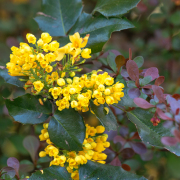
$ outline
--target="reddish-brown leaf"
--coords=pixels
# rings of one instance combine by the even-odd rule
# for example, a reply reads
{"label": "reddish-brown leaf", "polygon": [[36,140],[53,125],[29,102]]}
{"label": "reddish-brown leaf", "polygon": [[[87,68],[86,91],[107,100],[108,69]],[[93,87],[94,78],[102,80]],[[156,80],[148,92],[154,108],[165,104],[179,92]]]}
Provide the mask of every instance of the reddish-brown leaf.
{"label": "reddish-brown leaf", "polygon": [[122,146],[126,143],[126,140],[122,137],[118,135],[114,137],[113,141],[115,144],[119,142],[120,142]]}
{"label": "reddish-brown leaf", "polygon": [[126,64],[127,71],[129,75],[130,78],[135,81],[138,80],[139,80],[139,70],[137,64],[132,60],[128,60]]}
{"label": "reddish-brown leaf", "polygon": [[157,68],[156,67],[152,67],[148,69],[147,69],[145,73],[144,77],[149,76],[153,77],[152,78],[152,81],[157,78],[159,77],[159,72]]}
{"label": "reddish-brown leaf", "polygon": [[134,101],[135,104],[140,107],[144,109],[147,109],[155,107],[155,106],[151,104],[145,100],[141,98],[135,98]]}
{"label": "reddish-brown leaf", "polygon": [[156,111],[160,118],[164,120],[173,120],[173,119],[169,117],[159,108],[157,108]]}
{"label": "reddish-brown leaf", "polygon": [[19,178],[19,166],[20,166],[19,162],[16,158],[12,157],[10,157],[9,159],[8,157],[7,164],[8,166],[14,168],[16,172],[16,174]]}
{"label": "reddish-brown leaf", "polygon": [[126,164],[122,164],[122,168],[127,171],[131,171],[131,167],[130,166]]}
{"label": "reddish-brown leaf", "polygon": [[180,98],[180,94],[175,94],[171,96],[177,100],[179,100]]}
{"label": "reddish-brown leaf", "polygon": [[147,149],[145,145],[143,143],[139,142],[130,142],[130,144],[132,148],[134,151],[135,152],[138,154],[141,154],[139,155],[146,153]]}
{"label": "reddish-brown leaf", "polygon": [[177,143],[178,142],[176,138],[172,137],[162,137],[161,141],[164,145],[171,146],[175,146]]}
{"label": "reddish-brown leaf", "polygon": [[176,129],[175,128],[174,132],[175,138],[178,139],[176,140],[180,142],[180,131]]}
{"label": "reddish-brown leaf", "polygon": [[159,86],[160,85],[164,82],[165,78],[164,76],[161,76],[157,78],[155,82],[155,85]]}
{"label": "reddish-brown leaf", "polygon": [[124,56],[120,55],[118,55],[115,59],[115,61],[118,69],[118,73],[120,69],[124,64],[125,66],[126,61]]}
{"label": "reddish-brown leaf", "polygon": [[121,166],[121,163],[118,157],[118,155],[114,160],[113,158],[113,162],[112,160],[110,164],[114,166]]}
{"label": "reddish-brown leaf", "polygon": [[165,100],[162,89],[158,86],[154,85],[152,87],[153,91],[159,100],[160,103],[165,102]]}

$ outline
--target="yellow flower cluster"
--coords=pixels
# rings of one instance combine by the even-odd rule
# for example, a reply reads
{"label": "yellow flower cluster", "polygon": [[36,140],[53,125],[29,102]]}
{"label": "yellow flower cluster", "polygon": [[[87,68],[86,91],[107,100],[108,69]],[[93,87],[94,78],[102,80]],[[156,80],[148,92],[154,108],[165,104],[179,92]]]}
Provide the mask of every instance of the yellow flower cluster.
{"label": "yellow flower cluster", "polygon": [[114,84],[114,78],[110,77],[107,72],[106,72],[102,74],[98,74],[95,70],[94,72],[88,75],[83,75],[80,77],[75,77],[71,80],[70,78],[66,79],[61,78],[57,80],[57,85],[61,86],[52,88],[49,90],[51,93],[54,99],[58,99],[56,101],[56,106],[57,104],[59,110],[61,111],[66,108],[69,108],[70,106],[76,110],[80,111],[85,112],[89,110],[89,104],[91,99],[92,99],[95,105],[100,106],[98,105],[107,103],[109,105],[116,103],[125,95],[122,91],[124,87],[124,84],[118,82]]}
{"label": "yellow flower cluster", "polygon": [[[11,49],[12,50],[12,54],[10,56],[10,61],[7,65],[7,69],[8,69],[11,76],[29,76],[37,80],[39,75],[40,76],[42,77],[45,72],[47,77],[47,73],[51,73],[53,71],[53,67],[52,64],[53,62],[62,60],[66,54],[70,56],[69,60],[73,65],[75,61],[80,61],[80,56],[83,58],[90,58],[91,56],[90,57],[91,50],[87,48],[85,49],[80,49],[85,47],[88,41],[89,36],[88,34],[85,38],[81,38],[78,32],[73,35],[69,37],[71,42],[72,43],[69,43],[63,47],[59,48],[60,44],[56,41],[52,41],[52,37],[47,33],[43,33],[41,34],[41,38],[37,41],[36,42],[36,37],[32,34],[28,34],[26,35],[27,41],[35,46],[37,48],[31,47],[26,43],[20,43],[20,47],[18,48],[13,46]],[[54,73],[60,74],[56,71]]]}
{"label": "yellow flower cluster", "polygon": [[[26,83],[24,89],[31,88],[31,92],[35,95],[40,94],[49,99],[53,99],[61,112],[63,109],[71,107],[78,111],[87,112],[89,109],[90,100],[92,100],[94,104],[98,106],[98,105],[107,103],[109,105],[119,102],[124,95],[122,91],[124,87],[124,84],[118,82],[114,84],[114,79],[106,72],[102,74],[98,74],[96,70],[88,74],[85,74],[80,77],[76,77],[74,71],[80,71],[77,66],[79,64],[74,64],[75,62],[80,60],[80,58],[90,58],[91,50],[87,48],[83,49],[86,45],[88,41],[89,35],[87,35],[83,38],[81,38],[78,32],[68,38],[72,41],[59,49],[60,44],[56,41],[52,41],[52,37],[47,33],[42,33],[41,38],[37,40],[35,36],[31,34],[26,34],[27,41],[35,47],[31,47],[26,43],[21,43],[19,48],[15,47],[11,47],[12,53],[10,56],[10,62],[7,63],[7,68],[11,76],[29,76],[29,79]],[[82,63],[86,60],[84,60],[79,63]]]}
{"label": "yellow flower cluster", "polygon": [[53,165],[64,167],[65,166],[68,172],[71,173],[71,178],[74,180],[79,180],[79,174],[78,170],[80,166],[81,165],[86,164],[88,160],[89,160],[100,163],[105,164],[105,159],[106,161],[107,156],[106,154],[101,152],[103,151],[110,146],[110,142],[107,142],[108,135],[102,133],[106,130],[105,129],[104,127],[100,125],[95,128],[90,126],[86,124],[86,136],[83,143],[83,150],[78,152],[73,151],[69,152],[65,150],[61,150],[58,148],[50,141],[48,131],[48,123],[44,123],[43,125],[44,129],[41,130],[40,141],[44,141],[45,139],[48,144],[48,146],[42,151],[39,154],[40,157],[44,157],[48,155],[54,159],[50,162],[50,166]]}

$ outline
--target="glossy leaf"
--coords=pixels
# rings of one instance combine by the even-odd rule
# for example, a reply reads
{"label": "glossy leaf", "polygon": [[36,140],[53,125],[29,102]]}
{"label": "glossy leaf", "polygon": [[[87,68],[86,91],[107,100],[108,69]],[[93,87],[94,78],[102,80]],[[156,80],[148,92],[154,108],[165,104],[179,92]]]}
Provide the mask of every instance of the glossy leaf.
{"label": "glossy leaf", "polygon": [[[74,34],[75,32],[79,32],[82,38],[83,37],[87,35],[85,34],[90,34],[90,37],[88,41],[87,48],[91,48],[93,54],[101,51],[103,46],[107,41],[110,37],[112,32],[131,28],[135,27],[127,20],[126,19],[112,18],[107,19],[104,16],[94,17],[92,15],[84,13],[82,13],[80,17],[76,23],[70,31],[69,35],[70,34]],[[61,38],[58,40],[62,46],[68,43],[69,41],[69,37],[64,37],[66,38]]]}
{"label": "glossy leaf", "polygon": [[51,179],[56,180],[54,179],[59,180],[71,180],[71,176],[70,175],[67,171],[65,167],[55,166],[51,166],[51,167],[43,169],[43,174],[41,171],[37,171],[34,173],[33,174],[29,179],[30,180],[53,180]]}
{"label": "glossy leaf", "polygon": [[25,148],[29,153],[30,154],[33,161],[34,163],[35,161],[35,159],[40,145],[39,140],[34,136],[30,135],[26,137],[23,141],[23,145]]}
{"label": "glossy leaf", "polygon": [[48,118],[52,111],[51,112],[52,107],[51,103],[48,101],[44,102],[44,103],[43,107],[39,102],[38,99],[42,96],[35,96],[28,94],[27,94],[17,98],[12,101],[8,99],[6,99],[6,105],[10,115],[17,121],[22,123],[25,124],[38,124],[43,122]]}
{"label": "glossy leaf", "polygon": [[114,53],[110,52],[109,53],[109,54],[107,58],[108,63],[112,70],[116,73],[117,70],[115,61],[116,55]]}
{"label": "glossy leaf", "polygon": [[128,112],[127,113],[128,119],[136,125],[139,135],[142,141],[153,146],[164,148],[177,155],[180,156],[180,150],[176,147],[164,145],[162,144],[161,139],[163,137],[172,136],[170,130],[164,127],[163,128],[163,123],[161,123],[157,126],[153,126],[153,125],[150,120],[153,116],[154,115],[147,110],[145,110],[138,108],[132,111]]}
{"label": "glossy leaf", "polygon": [[0,69],[0,76],[4,79],[6,83],[14,85],[19,87],[23,87],[25,83],[19,80],[19,78],[20,78],[22,77],[11,76],[9,75],[7,70],[5,69]]}
{"label": "glossy leaf", "polygon": [[142,67],[142,66],[144,63],[144,58],[141,56],[139,56],[135,58],[134,57],[133,61],[136,62],[136,63],[138,67],[138,68]]}
{"label": "glossy leaf", "polygon": [[111,0],[112,1],[106,0],[98,0],[94,10],[93,12],[99,12],[105,16],[109,17],[112,16],[118,16],[122,15],[126,13],[133,8],[136,7],[140,0]]}
{"label": "glossy leaf", "polygon": [[85,127],[84,122],[82,117],[78,112],[73,109],[64,109],[63,111],[59,111],[57,110],[54,115],[51,119],[49,125],[48,130],[51,141],[58,147],[71,151],[78,151],[82,150],[82,144],[84,140],[85,136]]}
{"label": "glossy leaf", "polygon": [[[91,109],[94,113],[97,118],[98,118],[101,123],[105,128],[108,131],[113,130],[117,130],[117,124],[118,126],[116,118],[111,110],[107,105],[103,105],[97,106],[92,102],[90,103]],[[107,114],[106,112],[105,114],[104,107],[107,107],[109,109],[109,113]]]}
{"label": "glossy leaf", "polygon": [[146,178],[138,176],[138,175],[131,173],[128,172],[122,169],[121,167],[108,165],[106,164],[102,164],[91,161],[88,161],[88,163],[84,165],[80,166],[79,172],[80,180],[98,180],[96,179],[103,180],[139,180],[145,180]]}
{"label": "glossy leaf", "polygon": [[70,28],[74,25],[81,13],[82,9],[82,4],[81,0],[65,0],[67,1],[61,0],[43,0],[42,3],[42,12],[39,12],[37,17],[35,18],[34,18],[37,23],[42,31],[47,32],[52,36],[66,36],[66,35]]}
{"label": "glossy leaf", "polygon": [[141,98],[136,98],[135,97],[134,102],[138,107],[144,108],[142,109],[148,109],[154,107],[156,107],[145,100]]}

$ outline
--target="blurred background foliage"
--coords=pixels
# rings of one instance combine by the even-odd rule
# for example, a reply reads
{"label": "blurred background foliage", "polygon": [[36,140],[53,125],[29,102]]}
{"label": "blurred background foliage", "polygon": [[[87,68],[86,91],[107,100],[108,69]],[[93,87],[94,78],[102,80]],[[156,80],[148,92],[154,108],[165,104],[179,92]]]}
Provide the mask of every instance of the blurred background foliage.
{"label": "blurred background foliage", "polygon": [[[126,16],[133,22],[136,28],[113,33],[111,39],[104,45],[104,51],[112,49],[117,50],[128,59],[128,51],[131,47],[133,54],[133,58],[137,56],[143,56],[145,60],[144,68],[154,67],[158,67],[161,76],[165,76],[165,82],[163,85],[165,92],[172,94],[176,93],[180,94],[180,0],[142,0],[138,5],[138,7],[129,12]],[[28,152],[23,145],[23,141],[26,136],[31,135],[38,137],[38,136],[43,125],[37,125],[33,126],[29,125],[25,126],[19,123],[14,122],[12,118],[8,116],[8,112],[4,104],[4,99],[7,98],[13,99],[25,93],[23,89],[4,83],[4,79],[0,78],[0,164],[0,168],[5,167],[8,157],[15,157],[23,164],[27,165],[22,168],[20,173],[27,175],[34,170],[31,158]],[[36,23],[33,19],[41,9],[41,0],[0,0],[0,66],[2,66],[9,60],[10,50],[10,46],[18,46],[19,42],[27,41],[25,39],[26,33],[31,32],[37,36],[41,33]],[[147,145],[148,150],[144,156],[136,154],[129,156],[127,152],[126,152],[124,157],[119,157],[121,161],[131,167],[131,171],[144,176],[151,180],[176,180],[180,179],[180,173],[179,169],[180,165],[180,158],[165,150],[161,150]],[[119,122],[119,132],[114,132],[117,136],[117,133],[123,136],[131,136],[136,130],[135,126],[126,119],[124,117],[122,113],[116,112]],[[96,4],[96,0],[83,0],[84,9],[87,13],[91,13]],[[43,167],[47,167],[49,159],[40,158],[35,164],[35,169]],[[97,121],[94,117],[87,114],[85,114],[86,120],[90,125],[97,125]],[[118,151],[121,147],[119,143],[114,144],[112,140],[113,132],[110,135],[111,147],[114,151]],[[116,155],[113,151],[108,152],[109,153],[107,163],[111,161]],[[44,144],[42,142],[39,149],[43,148]]]}

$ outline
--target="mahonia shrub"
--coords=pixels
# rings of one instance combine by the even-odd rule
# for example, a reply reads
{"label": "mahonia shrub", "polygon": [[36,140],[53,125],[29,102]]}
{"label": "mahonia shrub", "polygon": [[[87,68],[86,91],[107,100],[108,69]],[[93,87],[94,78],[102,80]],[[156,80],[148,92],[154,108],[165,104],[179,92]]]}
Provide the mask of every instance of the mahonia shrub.
{"label": "mahonia shrub", "polygon": [[[19,47],[11,47],[10,61],[6,63],[6,67],[1,67],[0,74],[7,83],[24,88],[24,95],[12,99],[4,99],[10,116],[17,122],[24,124],[31,124],[33,128],[43,123],[39,140],[34,136],[30,135],[24,139],[23,145],[30,154],[33,167],[30,171],[30,176],[20,176],[19,171],[22,167],[17,159],[12,157],[7,160],[7,166],[0,171],[0,178],[26,179],[33,180],[41,179],[74,180],[94,179],[107,180],[111,179],[116,180],[133,179],[142,180],[147,179],[131,172],[131,167],[124,161],[133,158],[135,154],[145,161],[150,160],[153,156],[153,148],[148,147],[154,146],[160,151],[166,149],[180,157],[180,133],[179,129],[180,119],[180,94],[166,95],[161,85],[164,81],[164,77],[159,75],[158,69],[154,67],[143,69],[144,58],[140,56],[133,58],[131,49],[129,49],[129,57],[125,58],[116,50],[102,51],[103,45],[108,41],[112,32],[135,27],[127,19],[121,17],[138,4],[140,0],[118,1],[114,0],[104,1],[99,0],[90,14],[86,13],[80,0],[45,0],[43,4],[43,10],[35,19],[42,31],[39,39],[29,32],[26,36],[26,42],[21,42]],[[93,119],[89,123],[85,117],[89,115],[96,118],[97,124],[93,126]],[[41,163],[47,157],[47,168],[42,168]]]}

